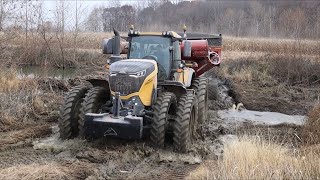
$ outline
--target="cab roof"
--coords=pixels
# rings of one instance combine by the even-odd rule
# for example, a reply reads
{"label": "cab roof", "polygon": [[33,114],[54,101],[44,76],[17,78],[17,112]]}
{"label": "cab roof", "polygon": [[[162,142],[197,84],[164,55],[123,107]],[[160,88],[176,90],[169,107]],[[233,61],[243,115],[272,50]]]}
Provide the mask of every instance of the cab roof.
{"label": "cab roof", "polygon": [[[163,32],[138,32],[138,34],[131,34],[134,36],[170,36],[176,38],[181,38],[181,36],[177,33],[173,31],[165,31]],[[162,34],[165,33],[167,34]],[[130,33],[129,36],[131,35]]]}

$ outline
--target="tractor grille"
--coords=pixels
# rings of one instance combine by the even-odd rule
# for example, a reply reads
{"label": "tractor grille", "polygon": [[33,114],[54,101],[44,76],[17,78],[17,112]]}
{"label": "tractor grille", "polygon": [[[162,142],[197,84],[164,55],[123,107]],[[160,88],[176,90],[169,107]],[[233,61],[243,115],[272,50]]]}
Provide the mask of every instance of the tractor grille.
{"label": "tractor grille", "polygon": [[111,76],[110,79],[110,87],[112,91],[116,92],[120,92],[120,93],[121,96],[125,96],[135,92],[138,92],[142,84],[145,77],[135,78],[136,77],[131,77],[127,74],[119,74],[119,73],[115,76]]}

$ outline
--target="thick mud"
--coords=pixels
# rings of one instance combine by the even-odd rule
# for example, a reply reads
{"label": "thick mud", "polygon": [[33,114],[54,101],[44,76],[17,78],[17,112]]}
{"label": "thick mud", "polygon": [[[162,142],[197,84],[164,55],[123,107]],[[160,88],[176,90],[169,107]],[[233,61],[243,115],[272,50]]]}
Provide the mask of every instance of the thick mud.
{"label": "thick mud", "polygon": [[[184,179],[189,173],[200,165],[203,161],[208,159],[215,160],[223,155],[223,148],[224,144],[230,141],[237,140],[237,135],[253,126],[259,125],[263,127],[268,126],[268,128],[278,126],[282,128],[279,124],[288,124],[292,123],[299,127],[303,121],[303,116],[292,116],[276,113],[257,112],[246,110],[240,103],[235,100],[232,83],[226,80],[219,79],[215,77],[210,77],[210,98],[208,115],[208,119],[204,124],[202,128],[203,132],[201,139],[196,140],[187,154],[180,154],[173,151],[169,143],[165,149],[156,149],[151,146],[149,140],[131,141],[127,141],[116,139],[101,139],[90,142],[79,139],[64,141],[59,140],[58,128],[56,124],[52,122],[51,129],[44,125],[43,130],[36,129],[29,129],[34,133],[20,132],[15,134],[29,134],[29,136],[19,137],[12,140],[0,141],[0,179],[32,179],[36,176],[41,179],[142,179]],[[0,137],[9,137],[10,132],[0,133]],[[297,131],[293,131],[293,136]],[[10,173],[15,173],[11,177]],[[35,176],[30,176],[33,172]],[[66,87],[61,85],[59,88]],[[35,133],[35,131],[43,133]],[[23,172],[19,171],[20,168]]]}

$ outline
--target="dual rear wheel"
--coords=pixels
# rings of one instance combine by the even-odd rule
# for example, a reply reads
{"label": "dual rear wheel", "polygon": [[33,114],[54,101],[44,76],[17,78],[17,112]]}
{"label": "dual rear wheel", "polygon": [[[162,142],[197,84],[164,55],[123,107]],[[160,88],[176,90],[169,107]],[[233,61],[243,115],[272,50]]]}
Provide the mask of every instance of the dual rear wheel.
{"label": "dual rear wheel", "polygon": [[[192,141],[196,136],[199,125],[203,123],[206,118],[207,104],[207,83],[206,79],[194,79],[192,87],[195,91],[189,91],[178,99],[175,94],[168,92],[160,93],[153,107],[153,116],[150,133],[150,139],[155,146],[162,148],[165,144],[166,135],[169,131],[173,136],[173,145],[176,150],[180,152],[187,152]],[[60,139],[70,139],[75,137],[84,135],[84,131],[83,127],[84,123],[84,118],[86,113],[99,113],[100,109],[109,99],[110,95],[106,88],[101,87],[81,86],[77,86],[70,91],[65,97],[64,103],[61,109],[59,121],[60,135]]]}
{"label": "dual rear wheel", "polygon": [[198,119],[198,103],[196,95],[192,91],[188,91],[188,93],[184,94],[177,100],[176,95],[170,92],[165,92],[160,94],[157,99],[153,107],[154,112],[153,121],[151,125],[150,136],[152,143],[158,147],[163,148],[165,144],[165,139],[168,132],[173,134],[173,145],[175,149],[180,152],[187,152],[191,143],[195,136],[196,132],[196,126]]}
{"label": "dual rear wheel", "polygon": [[60,138],[65,140],[66,139],[71,139],[79,136],[84,137],[84,131],[83,127],[84,123],[84,117],[86,113],[98,113],[103,104],[109,99],[109,93],[105,88],[101,87],[96,87],[81,85],[82,86],[77,86],[72,89],[67,93],[65,97],[64,102],[60,111],[59,126]]}

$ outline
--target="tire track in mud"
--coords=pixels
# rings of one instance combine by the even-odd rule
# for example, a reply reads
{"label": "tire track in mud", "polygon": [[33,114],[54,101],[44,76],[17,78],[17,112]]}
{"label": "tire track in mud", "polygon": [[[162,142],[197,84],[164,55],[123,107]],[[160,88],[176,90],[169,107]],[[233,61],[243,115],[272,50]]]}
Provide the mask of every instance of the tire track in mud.
{"label": "tire track in mud", "polygon": [[47,152],[45,151],[41,151],[35,150],[31,147],[29,147],[25,148],[15,149],[14,151],[10,150],[0,152],[0,169],[20,165],[24,165],[34,163],[41,163],[41,162],[53,160],[55,157],[55,155]]}
{"label": "tire track in mud", "polygon": [[[120,173],[114,177],[121,177],[125,179],[153,179],[151,178],[160,179],[172,180],[181,179],[185,179],[189,174],[191,172],[197,168],[200,164],[200,162],[195,163],[192,159],[193,159],[193,155],[189,154],[183,154],[181,157],[181,154],[172,153],[168,152],[156,151],[149,157],[145,157],[140,163],[136,164],[132,163],[127,167],[127,171],[124,171],[127,175]],[[125,166],[121,166],[116,169],[125,169]],[[185,157],[189,157],[190,160],[184,159]],[[158,156],[162,156],[161,158]]]}
{"label": "tire track in mud", "polygon": [[46,161],[54,158],[54,155],[44,151],[38,151],[32,148],[32,139],[37,138],[44,137],[51,134],[51,127],[47,124],[43,125],[30,126],[20,130],[5,132],[0,132],[0,169],[6,168],[18,165],[36,163]]}
{"label": "tire track in mud", "polygon": [[160,179],[173,180],[184,180],[186,176],[188,176],[189,173],[196,169],[199,165],[181,165],[183,166],[174,167],[174,169],[170,169],[164,173],[164,176],[161,176]]}

